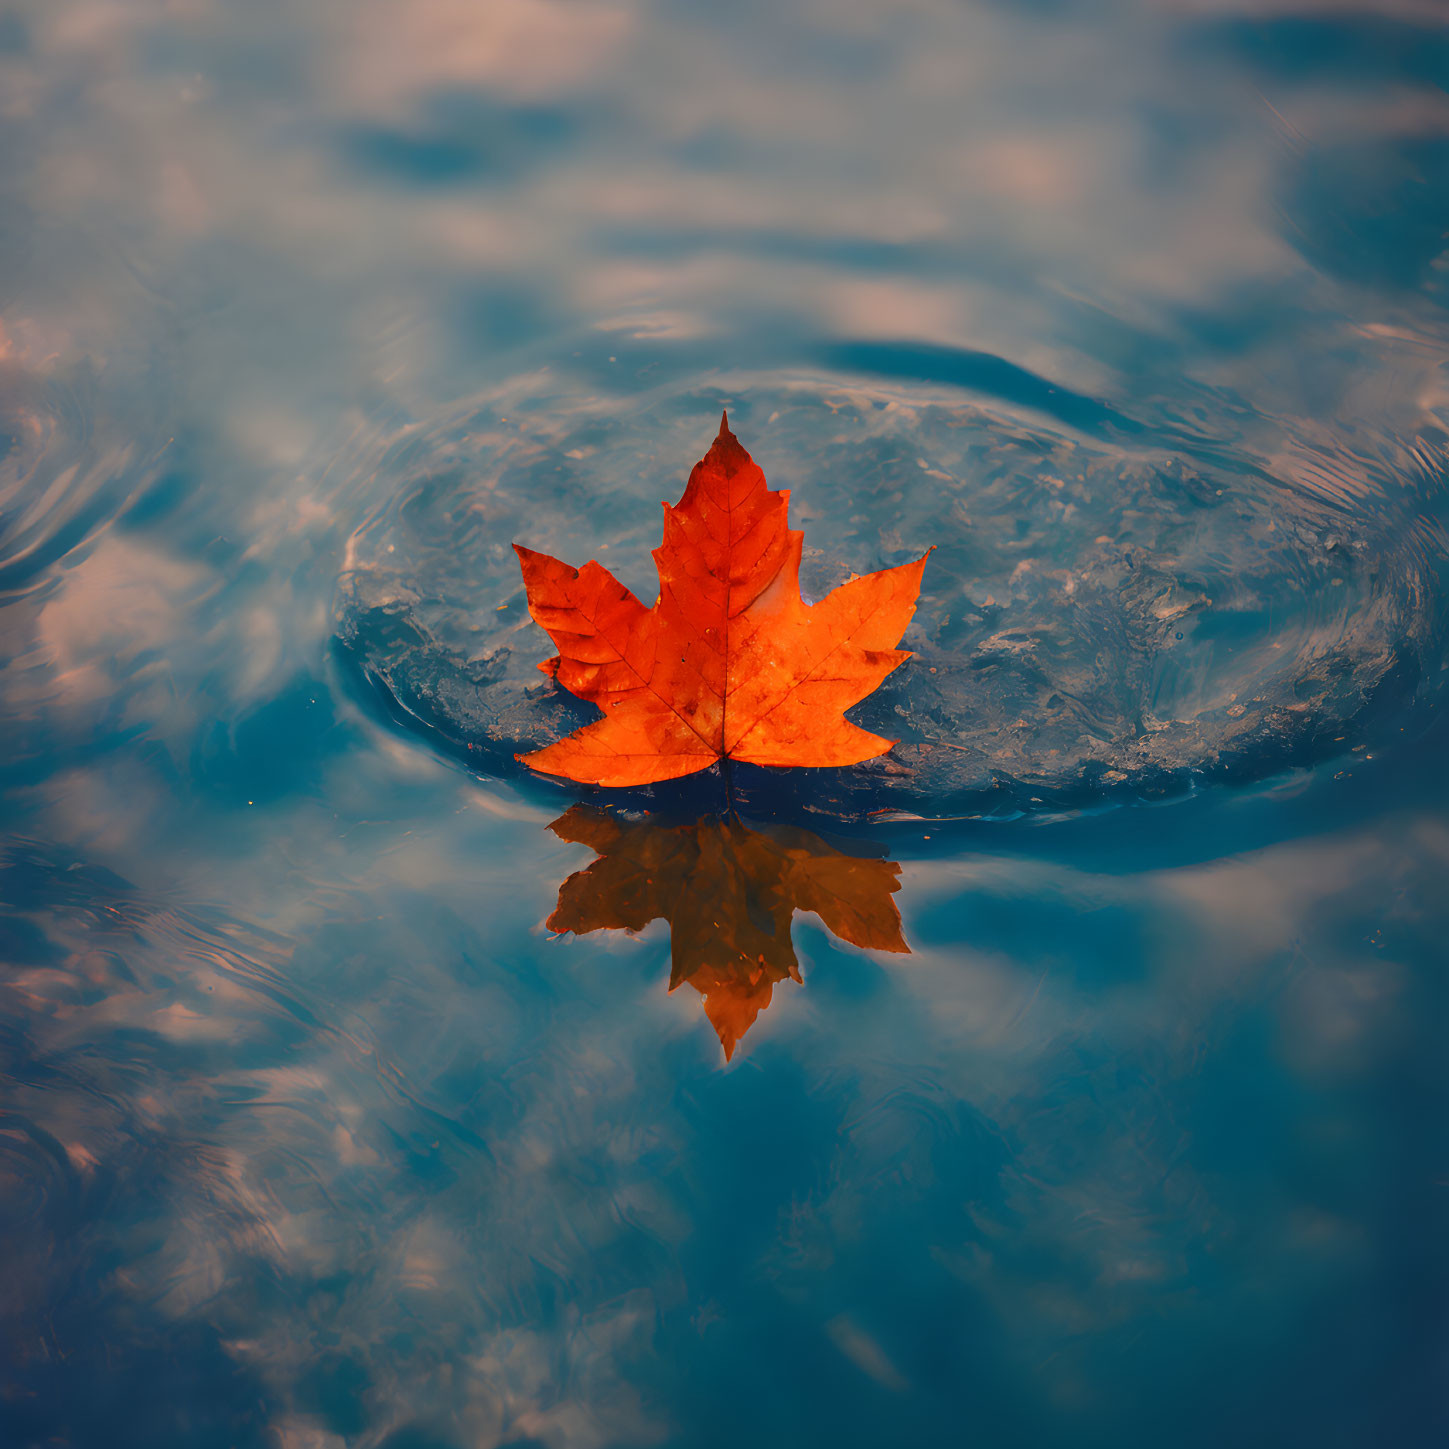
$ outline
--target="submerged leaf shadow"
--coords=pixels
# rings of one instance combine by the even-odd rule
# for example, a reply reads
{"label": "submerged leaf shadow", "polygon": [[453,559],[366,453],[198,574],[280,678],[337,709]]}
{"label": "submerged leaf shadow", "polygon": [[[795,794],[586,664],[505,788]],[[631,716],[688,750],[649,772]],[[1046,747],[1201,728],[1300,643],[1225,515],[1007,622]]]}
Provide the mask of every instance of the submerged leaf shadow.
{"label": "submerged leaf shadow", "polygon": [[909,955],[894,894],[899,888],[900,865],[878,856],[848,854],[809,831],[789,825],[748,826],[735,816],[702,818],[682,826],[627,819],[577,804],[549,827],[561,840],[591,846],[600,858],[564,881],[547,928],[580,934],[602,929],[640,930],[657,918],[671,924],[671,990],[686,981],[698,991],[727,1058],[771,1000],[775,982],[802,979],[790,936],[795,911],[813,912],[840,939],[865,948]]}

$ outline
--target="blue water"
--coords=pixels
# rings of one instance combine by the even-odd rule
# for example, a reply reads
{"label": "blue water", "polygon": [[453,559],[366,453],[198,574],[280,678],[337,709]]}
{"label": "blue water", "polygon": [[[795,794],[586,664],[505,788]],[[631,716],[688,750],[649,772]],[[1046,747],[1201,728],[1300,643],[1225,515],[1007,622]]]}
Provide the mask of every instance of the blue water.
{"label": "blue water", "polygon": [[[932,0],[716,6],[681,0],[0,0],[0,1445],[5,1449],[640,1449],[647,1446],[1420,1449],[1449,1435],[1448,732],[1442,722],[1449,405],[1449,28],[1438,0]],[[551,650],[523,612],[511,541],[609,561],[647,600],[660,513],[713,435],[722,405],[805,529],[807,590],[936,549],[913,636],[919,662],[874,705],[908,763],[863,776],[740,779],[618,803],[525,777],[509,743],[574,718],[531,667]],[[625,866],[559,819],[580,803],[676,872],[661,900],[624,900]],[[771,981],[730,986],[680,968],[694,928],[771,955]],[[559,917],[610,870],[599,919]],[[758,1010],[742,1032],[711,1019],[742,996]]]}

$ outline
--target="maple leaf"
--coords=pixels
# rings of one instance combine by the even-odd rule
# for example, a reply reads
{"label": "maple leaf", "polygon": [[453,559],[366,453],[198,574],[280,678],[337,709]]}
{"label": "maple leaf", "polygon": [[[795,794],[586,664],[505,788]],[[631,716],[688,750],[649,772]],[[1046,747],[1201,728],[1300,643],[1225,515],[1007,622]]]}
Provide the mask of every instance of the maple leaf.
{"label": "maple leaf", "polygon": [[895,647],[914,613],[925,559],[852,579],[812,606],[805,605],[798,586],[803,534],[787,527],[788,491],[769,490],[762,471],[730,431],[726,415],[711,449],[693,470],[678,506],[666,505],[662,545],[653,552],[660,579],[659,599],[649,609],[595,560],[578,569],[516,543],[532,618],[549,633],[560,653],[539,666],[567,690],[603,709],[604,718],[543,749],[516,757],[538,771],[604,786],[642,785],[696,773],[724,758],[768,766],[847,766],[885,753],[895,743],[845,721],[843,712],[867,696],[910,654]]}
{"label": "maple leaf", "polygon": [[848,856],[810,832],[781,824],[757,831],[736,818],[704,818],[689,825],[668,827],[649,821],[620,820],[602,811],[578,805],[548,827],[561,839],[591,846],[600,858],[561,884],[557,907],[546,923],[549,930],[582,934],[601,929],[640,930],[657,918],[671,923],[671,991],[686,981],[704,997],[704,1008],[727,1058],[771,999],[775,982],[801,978],[790,934],[795,911],[813,912],[839,938],[862,947],[909,955],[893,895],[899,888],[900,866],[883,858]]}

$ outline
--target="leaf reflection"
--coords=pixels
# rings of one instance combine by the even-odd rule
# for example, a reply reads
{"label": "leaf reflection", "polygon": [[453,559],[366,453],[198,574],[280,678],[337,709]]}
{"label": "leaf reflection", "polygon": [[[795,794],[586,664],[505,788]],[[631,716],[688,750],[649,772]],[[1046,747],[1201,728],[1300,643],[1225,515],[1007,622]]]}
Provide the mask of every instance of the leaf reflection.
{"label": "leaf reflection", "polygon": [[795,911],[814,912],[834,935],[859,947],[909,954],[894,896],[899,887],[900,866],[883,858],[848,854],[808,831],[787,825],[747,826],[737,817],[705,817],[686,825],[668,826],[649,820],[628,820],[580,804],[549,826],[560,839],[592,847],[600,858],[562,883],[557,907],[546,923],[550,931],[584,933],[602,929],[640,930],[656,918],[671,923],[671,990],[686,981],[703,996],[705,1009],[728,1058],[770,1000],[775,982],[801,978],[790,934]]}

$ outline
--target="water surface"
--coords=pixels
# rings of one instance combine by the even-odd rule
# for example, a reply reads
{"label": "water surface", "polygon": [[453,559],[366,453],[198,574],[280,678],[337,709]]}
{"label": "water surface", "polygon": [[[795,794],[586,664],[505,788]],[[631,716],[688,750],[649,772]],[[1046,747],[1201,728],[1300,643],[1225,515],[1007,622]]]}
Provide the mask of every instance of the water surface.
{"label": "water surface", "polygon": [[[31,1449],[628,1449],[644,1445],[1369,1446],[1440,1444],[1446,1423],[1446,790],[1444,725],[1449,30],[1434,0],[972,0],[717,7],[677,0],[28,0],[0,5],[0,1161],[0,1443]],[[906,668],[855,716],[903,743],[879,768],[783,778],[763,772],[615,800],[525,777],[512,753],[588,717],[541,682],[510,543],[605,560],[647,601],[662,498],[676,499],[724,408],[805,531],[807,592],[935,548]]]}

